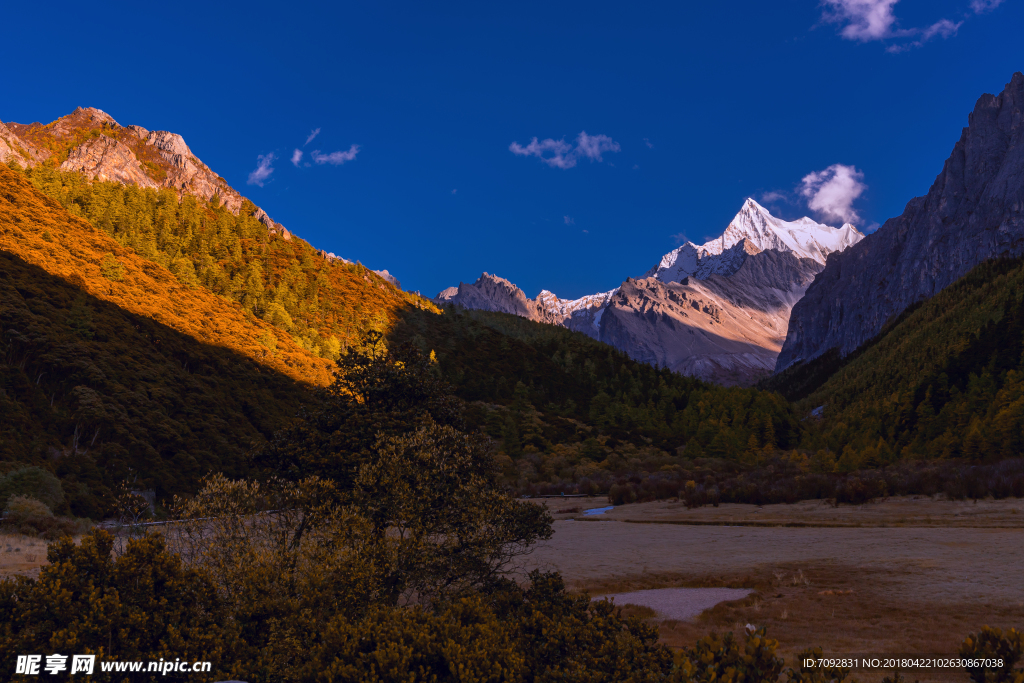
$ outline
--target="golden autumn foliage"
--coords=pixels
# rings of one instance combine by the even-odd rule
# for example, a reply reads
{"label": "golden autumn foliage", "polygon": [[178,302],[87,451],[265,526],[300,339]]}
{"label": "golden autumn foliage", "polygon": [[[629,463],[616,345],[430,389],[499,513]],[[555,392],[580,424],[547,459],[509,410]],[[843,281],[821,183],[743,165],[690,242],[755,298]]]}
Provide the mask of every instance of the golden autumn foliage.
{"label": "golden autumn foliage", "polygon": [[[252,359],[296,380],[313,385],[325,385],[329,382],[331,363],[299,347],[290,337],[265,322],[245,313],[237,303],[225,300],[202,288],[191,289],[181,284],[169,270],[136,254],[134,249],[125,247],[81,218],[71,215],[56,202],[36,191],[24,176],[0,164],[0,249],[7,251],[78,287],[89,295],[173,328],[203,343],[225,348]],[[274,335],[276,352],[271,354],[259,339],[264,334]]]}

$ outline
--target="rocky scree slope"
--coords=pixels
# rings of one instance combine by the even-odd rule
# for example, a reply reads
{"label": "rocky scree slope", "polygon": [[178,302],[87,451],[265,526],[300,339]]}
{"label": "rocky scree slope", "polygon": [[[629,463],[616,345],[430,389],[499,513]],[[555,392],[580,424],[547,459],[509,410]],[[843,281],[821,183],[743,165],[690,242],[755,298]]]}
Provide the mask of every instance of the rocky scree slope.
{"label": "rocky scree slope", "polygon": [[689,243],[667,255],[642,278],[628,279],[615,290],[571,300],[561,299],[545,289],[533,300],[509,280],[485,273],[473,284],[461,283],[438,294],[434,301],[473,309],[509,313],[537,321],[563,326],[619,348],[635,359],[706,380],[729,384],[748,385],[772,371],[787,329],[789,313],[829,256],[864,237],[850,225],[837,229],[804,218],[791,223],[776,219],[765,209],[749,198],[721,237],[698,247]]}
{"label": "rocky scree slope", "polygon": [[914,303],[931,297],[989,258],[1024,254],[1024,75],[1017,71],[999,96],[985,94],[979,99],[960,138],[927,195],[910,200],[901,216],[890,219],[876,232],[849,249],[829,259],[828,264],[793,310],[784,347],[775,366],[777,371],[815,358],[834,348],[844,356],[881,331],[888,321]]}

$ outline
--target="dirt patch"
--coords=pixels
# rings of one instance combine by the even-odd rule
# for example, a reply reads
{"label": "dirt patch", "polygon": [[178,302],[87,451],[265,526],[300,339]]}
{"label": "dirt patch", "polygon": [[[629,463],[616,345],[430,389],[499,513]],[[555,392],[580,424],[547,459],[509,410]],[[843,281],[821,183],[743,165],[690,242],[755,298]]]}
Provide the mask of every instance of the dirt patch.
{"label": "dirt patch", "polygon": [[0,534],[0,577],[20,575],[34,578],[38,577],[40,567],[47,563],[47,541],[37,538],[16,534]]}

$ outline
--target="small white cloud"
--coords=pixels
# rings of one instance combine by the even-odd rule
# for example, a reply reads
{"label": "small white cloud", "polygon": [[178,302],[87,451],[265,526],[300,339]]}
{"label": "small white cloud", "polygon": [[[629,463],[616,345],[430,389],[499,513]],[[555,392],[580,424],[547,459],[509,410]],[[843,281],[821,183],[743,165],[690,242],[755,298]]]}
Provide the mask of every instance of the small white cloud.
{"label": "small white cloud", "polygon": [[[920,28],[900,29],[893,8],[899,0],[822,0],[822,4],[825,8],[822,18],[823,22],[841,24],[840,34],[843,38],[860,42],[866,42],[900,38],[917,37],[913,41],[889,46],[886,51],[892,53],[898,53],[922,46],[927,42],[937,37],[948,38],[955,35],[963,22],[955,23],[947,19],[942,19],[926,27]],[[1003,0],[973,0],[972,9],[975,3],[984,4],[992,3],[999,4]]]}
{"label": "small white cloud", "polygon": [[360,149],[359,145],[353,144],[348,151],[338,151],[327,154],[322,153],[318,150],[314,150],[311,155],[315,163],[320,164],[329,163],[335,165],[340,165],[355,159]]}
{"label": "small white cloud", "polygon": [[853,166],[834,164],[822,171],[809,173],[801,180],[800,194],[807,199],[807,207],[828,219],[851,223],[860,221],[860,216],[852,207],[853,202],[860,196],[867,187],[863,182],[864,174]]}
{"label": "small white cloud", "polygon": [[574,219],[567,215],[565,215],[564,217],[563,215],[564,223],[567,225],[574,225],[575,223]]}
{"label": "small white cloud", "polygon": [[997,7],[1002,4],[1003,0],[973,0],[970,4],[971,9],[977,14],[985,13],[993,10]]}
{"label": "small white cloud", "polygon": [[257,168],[250,173],[248,177],[247,184],[263,187],[265,182],[274,171],[272,164],[275,158],[274,152],[266,155],[258,155],[258,163]]}
{"label": "small white cloud", "polygon": [[457,193],[457,187],[456,189],[452,189],[451,193],[452,195],[456,195]]}
{"label": "small white cloud", "polygon": [[603,161],[602,154],[606,152],[617,152],[621,149],[620,145],[608,136],[600,134],[593,136],[588,136],[583,130],[577,138],[577,146],[575,152],[579,156],[588,158],[592,161]]}
{"label": "small white cloud", "polygon": [[770,191],[761,194],[760,199],[762,203],[771,203],[781,201],[788,201],[788,197],[785,193],[778,191]]}
{"label": "small white cloud", "polygon": [[319,135],[321,129],[319,127],[311,131],[304,144],[304,146],[308,144]]}
{"label": "small white cloud", "polygon": [[839,34],[847,39],[864,42],[891,37],[896,20],[892,8],[899,0],[824,0],[823,4],[826,8],[823,18],[825,22],[844,24]]}
{"label": "small white cloud", "polygon": [[589,234],[589,231],[585,229],[584,230],[583,228],[582,233],[587,234]]}
{"label": "small white cloud", "polygon": [[291,161],[292,164],[297,167],[299,166],[303,156],[303,152],[299,149],[295,149],[292,154]]}
{"label": "small white cloud", "polygon": [[640,168],[638,164],[634,164],[632,168],[632,170],[637,170]]}
{"label": "small white cloud", "polygon": [[649,139],[645,137],[643,140],[649,149],[653,149],[654,145],[649,141]]}
{"label": "small white cloud", "polygon": [[620,152],[621,146],[610,137],[602,134],[591,136],[582,131],[575,140],[575,145],[568,143],[563,139],[555,140],[550,138],[540,141],[535,136],[528,145],[524,146],[516,142],[510,144],[509,149],[513,154],[521,156],[534,156],[538,158],[544,163],[554,168],[568,169],[576,166],[579,159],[584,158],[599,162],[603,161],[603,154],[607,152]]}
{"label": "small white cloud", "polygon": [[525,147],[516,142],[510,143],[509,150],[514,154],[522,156],[535,156],[545,163],[552,167],[566,169],[574,167],[577,161],[571,154],[572,146],[563,140],[546,139],[540,142],[535,136],[529,144]]}
{"label": "small white cloud", "polygon": [[933,38],[938,37],[945,39],[955,35],[964,22],[955,23],[949,20],[943,19],[930,26],[920,30],[920,38],[908,43],[892,45],[886,48],[886,52],[896,54],[920,47]]}
{"label": "small white cloud", "polygon": [[670,236],[678,246],[688,241],[687,236],[683,233],[678,233]]}

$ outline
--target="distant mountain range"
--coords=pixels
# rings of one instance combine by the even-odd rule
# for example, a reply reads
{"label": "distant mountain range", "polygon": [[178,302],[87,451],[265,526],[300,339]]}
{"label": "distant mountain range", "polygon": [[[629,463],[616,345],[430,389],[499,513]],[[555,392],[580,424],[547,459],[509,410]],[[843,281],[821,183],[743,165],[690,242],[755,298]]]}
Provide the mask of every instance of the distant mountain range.
{"label": "distant mountain range", "polygon": [[804,217],[791,223],[778,219],[750,198],[719,237],[700,246],[688,242],[665,256],[641,278],[629,278],[617,289],[569,301],[545,289],[533,300],[509,280],[485,273],[474,284],[464,284],[441,291],[434,300],[440,304],[450,303],[466,308],[510,313],[537,321],[564,326],[615,346],[636,359],[707,380],[730,384],[749,384],[770,373],[783,343],[790,311],[833,252],[844,250],[864,237],[849,223],[837,229]]}

